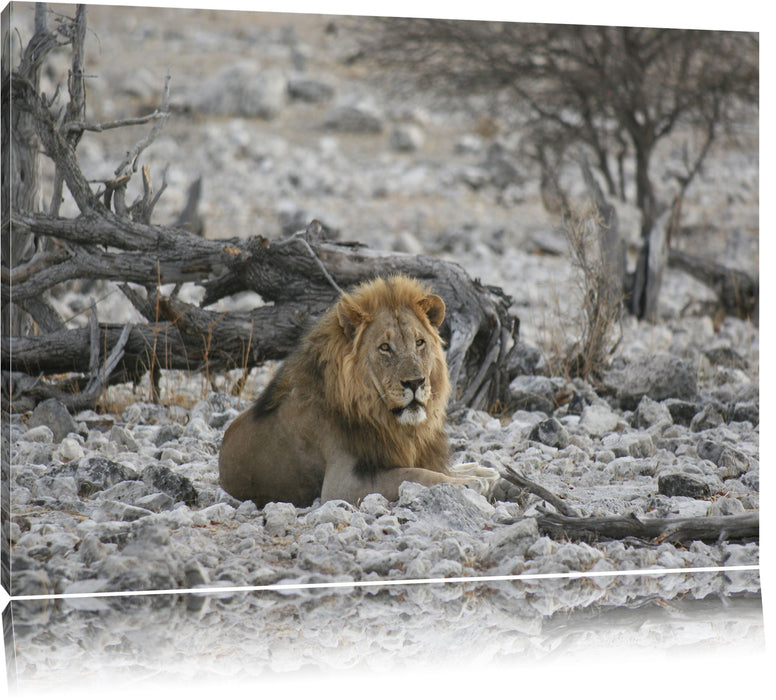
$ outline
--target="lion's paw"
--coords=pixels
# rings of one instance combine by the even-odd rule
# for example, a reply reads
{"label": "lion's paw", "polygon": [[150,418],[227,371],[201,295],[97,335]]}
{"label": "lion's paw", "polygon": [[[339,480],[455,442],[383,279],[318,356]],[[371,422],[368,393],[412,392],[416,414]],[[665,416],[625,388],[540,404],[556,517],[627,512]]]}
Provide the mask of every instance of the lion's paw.
{"label": "lion's paw", "polygon": [[496,483],[501,479],[501,475],[496,469],[483,466],[475,462],[469,462],[456,465],[450,468],[451,474],[461,483],[466,486],[475,490],[483,496],[490,497],[494,490]]}

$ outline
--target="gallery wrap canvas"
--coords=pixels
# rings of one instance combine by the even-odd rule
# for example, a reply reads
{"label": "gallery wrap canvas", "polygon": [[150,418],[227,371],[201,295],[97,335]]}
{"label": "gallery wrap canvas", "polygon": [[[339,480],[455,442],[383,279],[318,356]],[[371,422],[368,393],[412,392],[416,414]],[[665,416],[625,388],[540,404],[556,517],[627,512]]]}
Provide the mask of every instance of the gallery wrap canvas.
{"label": "gallery wrap canvas", "polygon": [[[387,671],[474,688],[568,664],[582,680],[593,674],[595,655],[617,658],[622,669],[677,653],[759,658],[765,646],[760,575],[759,36],[757,25],[596,17],[498,9],[311,7],[67,5],[13,2],[3,10],[2,581],[7,600],[3,615],[9,691],[25,698],[51,690],[184,686],[211,695],[228,680],[239,688],[339,683],[359,689]],[[412,299],[395,291],[397,273],[412,281]]]}

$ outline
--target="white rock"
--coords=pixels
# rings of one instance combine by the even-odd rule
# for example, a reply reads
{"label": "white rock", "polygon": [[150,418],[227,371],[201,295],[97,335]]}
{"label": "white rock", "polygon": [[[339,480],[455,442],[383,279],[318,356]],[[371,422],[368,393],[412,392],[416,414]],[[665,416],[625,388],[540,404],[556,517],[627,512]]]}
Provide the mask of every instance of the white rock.
{"label": "white rock", "polygon": [[595,404],[584,407],[580,419],[579,426],[592,435],[599,437],[606,435],[616,430],[620,422],[620,417],[607,406],[600,404]]}
{"label": "white rock", "polygon": [[265,521],[265,529],[268,535],[273,536],[284,536],[296,522],[297,516],[297,511],[293,504],[287,503],[267,503],[263,509]]}
{"label": "white rock", "polygon": [[85,455],[83,449],[77,440],[70,438],[65,438],[60,444],[54,454],[61,462],[69,462],[73,460],[82,458]]}
{"label": "white rock", "polygon": [[22,440],[29,442],[48,443],[52,443],[54,438],[53,432],[47,425],[40,425],[26,431],[22,436]]}

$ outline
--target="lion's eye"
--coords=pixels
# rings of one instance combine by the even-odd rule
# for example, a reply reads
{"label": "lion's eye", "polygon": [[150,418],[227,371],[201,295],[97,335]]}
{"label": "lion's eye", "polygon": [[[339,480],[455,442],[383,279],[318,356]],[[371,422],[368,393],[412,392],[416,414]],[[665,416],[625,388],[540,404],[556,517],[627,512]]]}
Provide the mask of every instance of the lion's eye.
{"label": "lion's eye", "polygon": [[416,347],[421,348],[426,344],[426,341],[422,338],[418,338],[416,341]]}
{"label": "lion's eye", "polygon": [[379,350],[384,353],[389,353],[393,350],[391,350],[391,346],[387,343],[383,343],[379,346]]}

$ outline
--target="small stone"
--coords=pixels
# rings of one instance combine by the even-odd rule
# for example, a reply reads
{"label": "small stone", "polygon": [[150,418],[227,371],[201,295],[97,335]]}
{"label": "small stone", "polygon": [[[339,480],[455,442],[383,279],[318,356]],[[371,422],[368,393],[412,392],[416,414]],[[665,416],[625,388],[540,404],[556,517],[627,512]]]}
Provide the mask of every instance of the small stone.
{"label": "small stone", "polygon": [[709,507],[707,513],[708,516],[723,516],[744,514],[745,510],[743,504],[736,498],[728,496],[725,496],[712,502]]}
{"label": "small stone", "polygon": [[456,142],[454,146],[454,153],[461,155],[469,155],[481,153],[484,149],[484,140],[478,134],[463,134]]}
{"label": "small stone", "polygon": [[230,408],[222,412],[214,412],[209,419],[208,424],[211,428],[222,429],[230,422],[239,415],[239,412],[234,409]]}
{"label": "small stone", "polygon": [[168,410],[163,405],[147,402],[135,402],[127,407],[123,412],[121,416],[122,422],[128,424],[146,424],[161,423],[166,420]]}
{"label": "small stone", "polygon": [[759,425],[759,401],[750,401],[748,402],[740,402],[735,404],[731,412],[730,420],[738,422],[748,421],[754,426]]}
{"label": "small stone", "polygon": [[608,436],[602,441],[603,447],[612,450],[616,457],[630,456],[636,458],[645,458],[654,456],[656,449],[651,437],[648,433],[628,433],[624,434],[613,434]]}
{"label": "small stone", "polygon": [[103,560],[112,550],[116,546],[103,543],[95,533],[88,533],[83,538],[78,550],[78,554],[81,561],[85,566],[89,566],[95,562]]}
{"label": "small stone", "polygon": [[199,499],[198,494],[191,481],[186,477],[175,473],[170,469],[162,465],[150,465],[142,472],[142,480],[148,486],[168,494],[177,502],[182,502],[190,506],[196,505]]}
{"label": "small stone", "polygon": [[97,492],[124,481],[137,479],[138,475],[135,471],[123,465],[101,457],[89,457],[80,460],[76,469],[74,477],[78,490],[78,494],[82,497],[87,497]]}
{"label": "small stone", "polygon": [[209,426],[207,422],[202,417],[194,417],[189,422],[184,429],[183,435],[186,437],[192,437],[200,441],[207,441],[214,442],[218,436],[218,432]]}
{"label": "small stone", "polygon": [[730,347],[722,346],[707,349],[702,352],[708,359],[711,364],[725,367],[741,369],[743,370],[747,369],[747,363],[741,355]]}
{"label": "small stone", "polygon": [[353,133],[368,133],[375,134],[383,132],[383,118],[376,108],[366,102],[357,102],[352,104],[343,104],[333,107],[325,118],[323,126],[330,131]]}
{"label": "small stone", "polygon": [[371,515],[377,518],[390,512],[390,503],[382,494],[376,493],[365,496],[359,505],[359,510],[364,513]]}
{"label": "small stone", "polygon": [[432,529],[444,528],[472,533],[480,533],[485,525],[486,519],[479,503],[473,502],[465,492],[471,490],[452,484],[437,484],[429,488],[425,487],[418,489],[412,487],[421,485],[405,482],[399,488],[399,506],[404,506],[421,516],[419,520]]}
{"label": "small stone", "polygon": [[318,80],[306,78],[301,78],[297,79],[288,79],[287,88],[289,96],[294,99],[309,103],[317,103],[325,101],[331,98],[334,94],[334,90],[332,86],[324,82]]}
{"label": "small stone", "polygon": [[149,494],[149,489],[142,481],[135,479],[122,481],[100,491],[98,497],[106,499],[119,501],[135,505],[139,505],[139,500]]}
{"label": "small stone", "polygon": [[488,540],[488,546],[486,552],[487,559],[493,562],[497,562],[507,557],[517,554],[524,554],[530,545],[534,543],[539,536],[536,518],[525,518],[515,523],[493,530]]}
{"label": "small stone", "polygon": [[542,536],[533,543],[528,549],[526,553],[530,558],[536,558],[551,555],[556,550],[558,545],[550,538],[546,536]]}
{"label": "small stone", "polygon": [[684,496],[696,499],[705,499],[711,497],[711,490],[707,483],[701,479],[692,475],[681,473],[673,473],[669,474],[664,474],[658,477],[658,493],[671,497],[676,496]]}
{"label": "small stone", "polygon": [[717,464],[724,470],[722,474],[722,479],[735,479],[746,473],[749,470],[750,464],[749,458],[741,452],[731,447],[727,446],[722,449]]}
{"label": "small stone", "polygon": [[583,428],[591,435],[597,437],[602,437],[617,430],[620,422],[620,417],[607,406],[602,404],[594,404],[584,407],[581,413],[579,426]]}
{"label": "small stone", "polygon": [[184,586],[189,589],[204,585],[209,583],[209,577],[207,572],[200,563],[200,562],[195,559],[190,559],[184,566]]}
{"label": "small stone", "polygon": [[186,456],[179,450],[171,447],[168,447],[163,449],[158,459],[163,462],[166,461],[170,461],[177,465],[184,464],[187,460]]}
{"label": "small stone", "polygon": [[136,452],[139,451],[139,445],[132,435],[126,428],[115,425],[111,429],[109,437],[110,440],[118,445],[127,449],[127,450]]}
{"label": "small stone", "polygon": [[309,526],[316,526],[320,524],[329,523],[339,526],[344,526],[350,524],[351,515],[354,510],[353,505],[341,500],[330,500],[320,505],[318,508],[314,509],[306,516],[305,521]]}
{"label": "small stone", "polygon": [[272,502],[265,505],[263,510],[265,522],[265,530],[270,537],[285,536],[296,522],[297,516],[297,511],[295,505],[288,503]]}
{"label": "small stone", "polygon": [[172,508],[174,504],[172,497],[165,493],[155,493],[142,496],[136,500],[135,505],[142,508],[158,513]]}
{"label": "small stone", "polygon": [[147,516],[152,515],[151,511],[116,501],[106,500],[101,503],[99,508],[93,513],[92,517],[95,522],[115,521],[126,522],[131,522]]}
{"label": "small stone", "polygon": [[616,457],[615,453],[612,450],[606,449],[595,452],[595,461],[605,464],[612,462]]}
{"label": "small stone", "polygon": [[55,454],[61,462],[70,462],[83,457],[84,453],[82,448],[78,441],[72,438],[65,438],[61,443]]}
{"label": "small stone", "polygon": [[540,411],[548,414],[552,413],[555,407],[553,401],[554,397],[562,387],[562,383],[552,378],[534,375],[519,375],[513,379],[509,386],[510,405],[519,410],[532,411]]}
{"label": "small stone", "polygon": [[697,445],[697,453],[700,458],[704,460],[708,460],[718,465],[721,454],[725,444],[706,438],[702,438]]}
{"label": "small stone", "polygon": [[387,550],[359,549],[356,553],[356,562],[362,569],[365,573],[370,572],[374,572],[384,577],[401,562],[410,550],[405,550],[405,552],[397,552],[391,549]]}
{"label": "small stone", "polygon": [[697,406],[694,402],[677,399],[669,399],[661,403],[668,409],[674,423],[685,426],[689,426],[693,418],[696,414],[698,410]]}
{"label": "small stone", "polygon": [[253,61],[242,61],[235,64],[225,66],[222,70],[199,82],[196,90],[183,98],[188,105],[196,111],[209,114],[267,119],[272,119],[280,113],[287,99],[287,90],[286,81],[279,71],[261,68]]}
{"label": "small stone", "polygon": [[569,433],[556,418],[550,418],[541,422],[534,427],[529,435],[529,439],[553,447],[560,449],[567,447],[569,443]]}
{"label": "small stone", "polygon": [[11,596],[50,596],[56,592],[47,572],[38,570],[19,570],[19,566],[13,567],[14,571],[14,575],[11,579]]}
{"label": "small stone", "polygon": [[199,513],[208,523],[221,523],[233,519],[236,509],[229,505],[224,503],[217,503],[201,510]]}
{"label": "small stone", "polygon": [[70,432],[77,432],[78,428],[75,422],[65,406],[59,401],[55,399],[47,399],[39,404],[34,410],[28,423],[29,427],[33,427],[44,425],[50,428],[52,432],[54,442],[60,443]]}
{"label": "small stone", "polygon": [[422,147],[424,140],[423,132],[417,125],[411,124],[397,125],[390,134],[389,143],[391,149],[398,152],[413,152],[418,150]]}
{"label": "small stone", "polygon": [[251,500],[247,500],[242,502],[236,507],[237,515],[248,518],[255,518],[257,515],[259,510],[255,503]]}
{"label": "small stone", "polygon": [[650,428],[663,426],[666,427],[673,424],[673,419],[667,406],[661,403],[655,401],[647,396],[643,396],[639,403],[631,418],[631,425],[635,428]]}
{"label": "small stone", "polygon": [[410,561],[405,565],[404,572],[406,578],[411,579],[426,579],[430,578],[431,563],[426,559],[422,557],[421,552],[418,551],[416,556],[410,559]]}
{"label": "small stone", "polygon": [[447,559],[443,559],[438,562],[429,570],[428,575],[430,579],[443,578],[452,578],[461,576],[463,572],[463,567],[460,562]]}
{"label": "small stone", "polygon": [[183,434],[183,426],[177,423],[171,423],[162,426],[158,431],[153,443],[158,447],[160,447],[166,443],[180,438]]}
{"label": "small stone", "polygon": [[724,423],[724,418],[718,410],[712,405],[707,405],[702,411],[694,416],[689,426],[693,432],[700,432],[708,429],[712,429],[718,427]]}
{"label": "small stone", "polygon": [[23,434],[21,439],[27,442],[44,443],[54,443],[54,432],[46,425],[39,425],[28,430]]}

